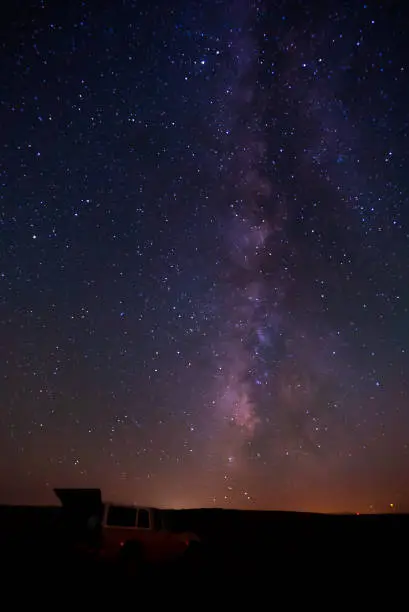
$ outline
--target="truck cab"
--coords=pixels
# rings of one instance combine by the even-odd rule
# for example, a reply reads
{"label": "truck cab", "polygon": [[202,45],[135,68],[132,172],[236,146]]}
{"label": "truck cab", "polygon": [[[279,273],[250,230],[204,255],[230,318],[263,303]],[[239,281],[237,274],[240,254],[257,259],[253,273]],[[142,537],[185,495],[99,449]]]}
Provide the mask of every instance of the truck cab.
{"label": "truck cab", "polygon": [[[86,523],[85,531],[88,548],[98,555],[101,559],[112,560],[124,558],[131,555],[146,562],[163,562],[172,560],[182,556],[188,549],[192,542],[198,542],[197,535],[190,533],[177,533],[165,528],[161,511],[155,508],[141,506],[125,505],[112,502],[103,502],[100,490],[92,489],[56,489],[55,491],[66,511],[72,516],[81,516]],[[81,532],[84,533],[84,525]]]}

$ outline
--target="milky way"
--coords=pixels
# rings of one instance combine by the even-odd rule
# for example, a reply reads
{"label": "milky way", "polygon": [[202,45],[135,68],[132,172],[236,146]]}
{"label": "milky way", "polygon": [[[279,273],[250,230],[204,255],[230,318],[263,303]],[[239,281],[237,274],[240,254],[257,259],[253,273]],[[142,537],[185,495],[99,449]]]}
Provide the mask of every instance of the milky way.
{"label": "milky way", "polygon": [[[289,317],[286,300],[291,286],[295,281],[285,263],[286,253],[294,248],[291,239],[286,233],[286,226],[294,212],[293,203],[286,202],[265,168],[268,155],[268,132],[262,125],[266,115],[259,108],[264,94],[259,89],[257,79],[257,59],[260,55],[255,38],[250,35],[257,19],[257,11],[254,7],[249,10],[245,24],[236,28],[240,33],[233,47],[236,71],[229,88],[231,99],[230,115],[236,118],[230,125],[225,153],[230,180],[229,201],[222,192],[221,199],[230,209],[225,223],[223,238],[230,263],[232,297],[224,299],[226,322],[221,335],[221,343],[225,348],[216,384],[216,408],[225,424],[220,429],[222,440],[220,451],[228,463],[242,468],[254,440],[269,433],[267,456],[303,454],[315,456],[317,461],[323,460],[320,430],[334,430],[338,416],[331,414],[331,407],[339,406],[341,398],[336,396],[335,386],[340,383],[340,375],[334,377],[335,366],[328,363],[336,354],[332,331],[316,336],[313,330],[313,319],[308,320],[308,336],[296,324],[302,313]],[[332,439],[331,448],[326,449],[330,454],[339,452]]]}

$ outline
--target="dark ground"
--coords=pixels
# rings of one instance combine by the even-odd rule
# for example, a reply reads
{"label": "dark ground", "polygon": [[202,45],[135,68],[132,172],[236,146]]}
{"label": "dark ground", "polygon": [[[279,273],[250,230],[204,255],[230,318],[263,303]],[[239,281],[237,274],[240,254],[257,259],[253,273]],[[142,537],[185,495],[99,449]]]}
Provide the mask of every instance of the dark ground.
{"label": "dark ground", "polygon": [[57,508],[2,507],[0,509],[1,538],[4,564],[2,583],[13,589],[22,584],[19,595],[29,594],[33,598],[37,594],[51,603],[58,592],[58,601],[91,598],[94,603],[103,602],[109,597],[150,597],[151,601],[161,597],[182,599],[185,606],[192,596],[200,599],[212,596],[238,600],[243,597],[257,597],[263,593],[271,599],[284,597],[286,606],[292,603],[323,600],[335,607],[339,598],[352,596],[357,590],[372,597],[386,587],[392,595],[407,582],[409,515],[336,516],[295,513],[204,510],[168,511],[167,518],[175,530],[196,532],[203,542],[198,554],[162,568],[142,567],[137,575],[127,576],[117,568],[104,566],[73,554],[69,545],[69,537],[61,527],[61,510]]}

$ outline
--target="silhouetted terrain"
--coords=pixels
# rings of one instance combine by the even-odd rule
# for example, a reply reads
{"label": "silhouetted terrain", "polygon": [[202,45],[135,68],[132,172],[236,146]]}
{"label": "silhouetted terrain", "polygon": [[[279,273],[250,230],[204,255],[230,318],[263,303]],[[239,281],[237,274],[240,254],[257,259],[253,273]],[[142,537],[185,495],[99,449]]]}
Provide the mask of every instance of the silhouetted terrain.
{"label": "silhouetted terrain", "polygon": [[200,588],[210,588],[219,584],[225,588],[240,589],[270,589],[272,584],[294,588],[294,596],[301,584],[322,585],[335,584],[337,589],[347,590],[353,581],[359,582],[375,575],[374,571],[385,580],[392,575],[396,580],[405,567],[401,561],[406,557],[409,529],[409,515],[324,515],[300,513],[236,511],[214,509],[166,511],[166,520],[173,530],[195,532],[201,539],[200,550],[180,561],[162,568],[154,567],[142,567],[136,576],[123,576],[117,568],[105,566],[74,553],[70,548],[70,536],[62,519],[61,509],[57,507],[4,507],[0,508],[2,549],[6,555],[8,576],[25,584],[29,582],[53,584],[53,588],[90,590],[102,595],[108,589],[141,587],[165,583]]}

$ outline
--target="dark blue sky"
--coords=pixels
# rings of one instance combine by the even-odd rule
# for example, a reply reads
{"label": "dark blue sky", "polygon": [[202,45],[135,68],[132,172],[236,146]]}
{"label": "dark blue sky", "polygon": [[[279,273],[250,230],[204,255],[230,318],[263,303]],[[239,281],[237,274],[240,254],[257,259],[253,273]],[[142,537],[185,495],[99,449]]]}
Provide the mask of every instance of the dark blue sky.
{"label": "dark blue sky", "polygon": [[0,99],[1,148],[0,330],[1,430],[0,499],[4,502],[51,502],[53,486],[101,486],[107,497],[170,506],[222,506],[327,510],[386,510],[391,502],[408,511],[409,436],[408,389],[409,226],[407,161],[409,91],[406,30],[409,15],[401,3],[311,2],[124,2],[118,3],[78,2],[16,2],[6,10],[1,26],[2,85]]}

